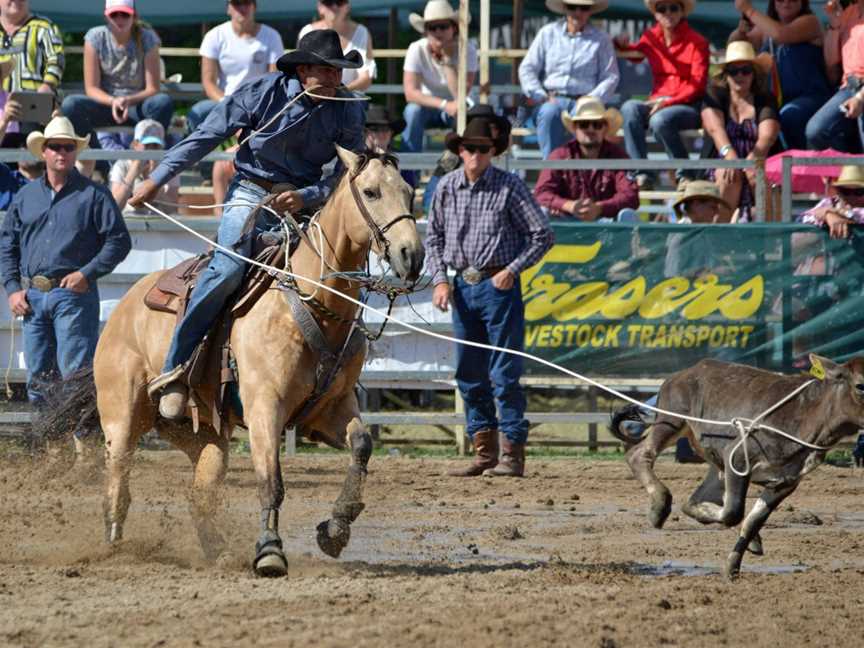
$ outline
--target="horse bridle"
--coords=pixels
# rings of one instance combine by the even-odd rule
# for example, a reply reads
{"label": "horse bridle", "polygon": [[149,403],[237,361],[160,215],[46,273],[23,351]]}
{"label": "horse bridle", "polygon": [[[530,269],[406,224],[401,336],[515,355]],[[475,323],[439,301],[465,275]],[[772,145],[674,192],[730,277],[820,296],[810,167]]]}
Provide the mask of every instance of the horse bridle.
{"label": "horse bridle", "polygon": [[374,239],[385,260],[391,264],[389,242],[384,234],[397,223],[405,219],[414,220],[414,216],[409,213],[399,215],[381,227],[375,222],[367,208],[357,187],[355,181],[371,159],[380,159],[385,165],[390,164],[398,168],[398,163],[394,156],[386,154],[376,155],[360,154],[360,161],[356,171],[349,178],[349,184],[353,198],[364,220],[372,233]]}

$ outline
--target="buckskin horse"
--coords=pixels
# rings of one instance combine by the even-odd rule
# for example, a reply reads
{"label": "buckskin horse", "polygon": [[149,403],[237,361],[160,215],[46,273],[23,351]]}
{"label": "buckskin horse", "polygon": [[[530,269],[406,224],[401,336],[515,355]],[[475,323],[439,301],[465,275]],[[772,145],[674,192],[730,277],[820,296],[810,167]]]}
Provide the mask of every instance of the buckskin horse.
{"label": "buckskin horse", "polygon": [[[660,387],[657,407],[666,411],[713,421],[738,421],[741,427],[693,421],[662,413],[636,438],[627,436],[620,428],[624,420],[642,420],[637,406],[627,406],[614,412],[610,432],[625,443],[627,461],[635,477],[642,483],[650,497],[649,520],[654,527],[661,528],[671,512],[672,494],[653,471],[657,455],[682,435],[687,436],[697,453],[710,464],[706,478],[680,510],[703,524],[718,523],[730,528],[741,523],[739,537],[723,568],[728,579],[737,578],[745,550],[761,555],[761,540],[758,534],[768,517],[797,487],[805,475],[820,465],[829,449],[864,426],[864,358],[853,358],[842,365],[811,353],[810,359],[820,379],[805,375],[783,375],[743,365],[707,360],[671,375]],[[764,487],[759,498],[745,517],[746,495],[751,482]]]}
{"label": "buckskin horse", "polygon": [[[387,155],[354,153],[337,147],[339,157],[348,169],[318,216],[324,247],[318,252],[308,237],[302,240],[290,258],[290,270],[300,276],[294,287],[307,295],[316,293],[305,317],[313,316],[319,332],[317,345],[307,342],[308,329],[300,326],[286,296],[291,289],[270,289],[234,321],[229,337],[235,359],[243,421],[235,412],[221,431],[208,423],[204,410],[197,434],[189,423],[179,425],[162,420],[147,393],[147,383],[159,375],[176,317],[146,308],[144,298],[163,272],[152,273],[136,283],[114,309],[99,340],[93,365],[98,412],[105,438],[107,490],[104,501],[104,521],[108,543],[120,541],[130,502],[129,478],[133,454],[140,437],[152,427],[189,457],[195,469],[190,508],[204,554],[214,560],[224,550],[224,540],[214,521],[219,489],[227,472],[230,431],[235,423],[247,426],[261,509],[261,529],[252,566],[259,576],[281,576],[288,572],[278,528],[278,514],[284,494],[279,455],[280,437],[287,424],[298,425],[298,431],[338,448],[350,447],[351,462],[331,519],[319,525],[317,539],[320,549],[336,558],[349,540],[351,524],[363,509],[362,490],[372,446],[371,438],[361,421],[354,389],[365,358],[365,339],[356,353],[344,352],[357,315],[357,306],[302,279],[317,280],[356,299],[362,289],[354,274],[365,266],[370,249],[388,262],[396,276],[412,285],[419,277],[425,255],[411,212],[411,189],[400,177],[395,159]],[[304,406],[321,378],[316,373],[326,349],[349,356],[321,398],[310,408]],[[328,267],[347,274],[329,273],[321,279],[322,258]],[[210,403],[205,393],[200,401]]]}

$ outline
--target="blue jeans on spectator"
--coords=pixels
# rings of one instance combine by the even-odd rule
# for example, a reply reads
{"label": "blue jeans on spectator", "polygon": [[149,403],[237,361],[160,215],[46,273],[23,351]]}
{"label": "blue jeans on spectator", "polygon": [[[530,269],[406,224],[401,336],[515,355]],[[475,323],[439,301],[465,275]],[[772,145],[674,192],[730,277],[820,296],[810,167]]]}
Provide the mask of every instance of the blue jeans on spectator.
{"label": "blue jeans on spectator", "polygon": [[815,150],[823,150],[829,148],[848,153],[855,153],[860,152],[864,141],[864,115],[856,120],[848,119],[840,110],[840,105],[854,95],[848,88],[840,88],[809,120],[806,127],[806,134],[807,148]]}
{"label": "blue jeans on spectator", "polygon": [[[631,159],[647,159],[646,129],[650,128],[658,142],[662,144],[669,157],[673,159],[688,159],[689,155],[679,131],[701,128],[701,120],[699,112],[692,105],[682,104],[665,107],[649,117],[650,106],[643,101],[629,100],[622,105],[623,126],[626,151]],[[692,171],[680,171],[676,171],[676,177],[693,177],[698,174]],[[645,174],[654,177],[654,172]]]}
{"label": "blue jeans on spectator", "polygon": [[[72,95],[65,98],[61,108],[62,113],[71,121],[76,132],[80,136],[85,136],[100,128],[111,127],[117,125],[113,117],[111,107],[100,103],[85,95]],[[153,119],[161,124],[167,133],[169,129],[174,110],[173,100],[166,93],[159,93],[128,109],[128,119],[125,125],[133,126],[143,119]],[[91,137],[91,146],[99,146],[95,141],[96,137]]]}
{"label": "blue jeans on spectator", "polygon": [[218,102],[208,99],[204,99],[194,104],[189,110],[187,114],[187,123],[189,132],[196,130],[200,124],[204,121],[209,114],[218,103]]}
{"label": "blue jeans on spectator", "polygon": [[543,159],[547,159],[552,150],[561,146],[571,139],[561,120],[561,114],[566,111],[570,112],[575,105],[575,100],[563,98],[556,98],[535,107],[534,114],[538,142]]}
{"label": "blue jeans on spectator", "polygon": [[[523,390],[519,383],[523,368],[523,361],[521,357],[510,354],[457,344],[457,360],[456,381],[465,405],[467,432],[472,438],[476,431],[486,429],[499,430],[514,444],[525,444],[528,433],[528,422],[525,418],[526,400]],[[458,275],[454,282],[452,319],[455,337],[462,339],[520,351],[524,349],[524,306],[518,277],[512,289],[504,291],[495,288],[489,278],[472,287]],[[500,428],[496,408],[496,401],[500,414]]]}
{"label": "blue jeans on spectator", "polygon": [[806,126],[810,119],[829,98],[822,96],[817,97],[801,96],[793,100],[787,101],[781,108],[779,112],[782,136],[787,149],[807,149],[806,134]]}
{"label": "blue jeans on spectator", "polygon": [[406,122],[406,126],[402,134],[402,151],[410,153],[420,153],[423,149],[423,139],[425,128],[451,128],[455,126],[455,120],[442,110],[423,107],[418,104],[408,103],[405,107],[403,115]]}
{"label": "blue jeans on spectator", "polygon": [[[229,298],[240,287],[246,268],[246,263],[217,249],[208,266],[201,274],[192,292],[185,315],[175,330],[162,371],[167,372],[188,361],[196,347],[208,332]],[[217,242],[224,247],[232,249],[246,257],[250,256],[255,233],[278,226],[277,220],[264,210],[260,211],[254,232],[241,241],[242,234],[248,215],[268,193],[263,188],[234,176],[226,194],[226,203],[244,203],[225,207],[217,235]]]}
{"label": "blue jeans on spectator", "polygon": [[25,295],[32,311],[23,318],[24,355],[27,368],[27,385],[28,401],[37,405],[44,400],[39,385],[57,379],[58,375],[65,378],[76,371],[92,364],[99,332],[100,301],[96,284],[92,284],[86,293],[78,293],[62,288],[55,288],[46,293],[30,288]]}

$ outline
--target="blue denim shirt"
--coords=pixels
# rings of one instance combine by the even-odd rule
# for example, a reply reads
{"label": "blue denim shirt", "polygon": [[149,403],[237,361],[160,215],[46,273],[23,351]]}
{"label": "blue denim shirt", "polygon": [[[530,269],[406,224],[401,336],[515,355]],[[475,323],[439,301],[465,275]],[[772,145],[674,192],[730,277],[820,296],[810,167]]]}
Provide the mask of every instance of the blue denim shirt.
{"label": "blue denim shirt", "polygon": [[30,182],[19,190],[6,214],[0,233],[0,269],[7,294],[21,290],[21,276],[43,275],[57,278],[74,271],[81,271],[90,283],[111,272],[127,255],[131,249],[131,239],[120,211],[112,195],[106,188],[91,181],[73,170],[62,189],[55,194],[45,178]]}
{"label": "blue denim shirt", "polygon": [[329,176],[322,178],[322,168],[336,156],[335,144],[354,151],[362,150],[365,112],[362,102],[322,101],[316,103],[304,96],[273,122],[267,125],[285,105],[303,90],[298,80],[279,72],[255,78],[241,85],[232,95],[225,97],[191,135],[172,148],[150,176],[155,182],[162,184],[201,158],[241,128],[241,142],[254,130],[264,129],[240,146],[235,155],[235,166],[240,177],[254,178],[274,182],[287,182],[298,188],[306,206],[314,207],[327,200],[344,168],[339,161]]}

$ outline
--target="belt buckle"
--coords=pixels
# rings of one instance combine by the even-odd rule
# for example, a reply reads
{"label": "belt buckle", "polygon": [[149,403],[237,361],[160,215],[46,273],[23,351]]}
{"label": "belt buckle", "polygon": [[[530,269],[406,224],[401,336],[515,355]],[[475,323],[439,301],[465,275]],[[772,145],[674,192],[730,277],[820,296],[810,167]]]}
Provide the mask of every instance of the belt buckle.
{"label": "belt buckle", "polygon": [[54,283],[50,278],[40,275],[38,275],[31,278],[30,282],[31,286],[42,292],[48,292],[54,287]]}
{"label": "belt buckle", "polygon": [[483,279],[484,275],[481,271],[477,269],[472,266],[467,268],[461,272],[462,277],[464,281],[470,285],[476,285],[480,283]]}

